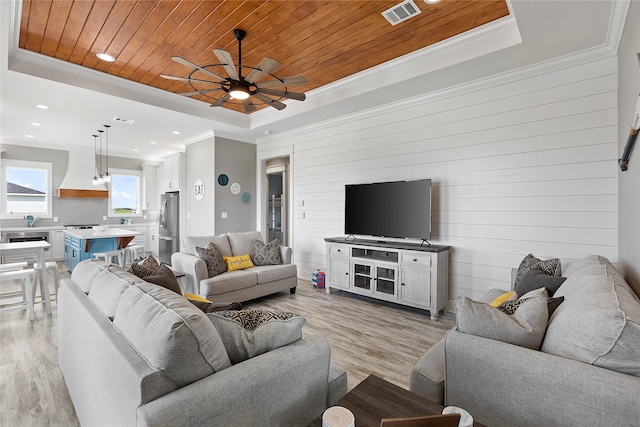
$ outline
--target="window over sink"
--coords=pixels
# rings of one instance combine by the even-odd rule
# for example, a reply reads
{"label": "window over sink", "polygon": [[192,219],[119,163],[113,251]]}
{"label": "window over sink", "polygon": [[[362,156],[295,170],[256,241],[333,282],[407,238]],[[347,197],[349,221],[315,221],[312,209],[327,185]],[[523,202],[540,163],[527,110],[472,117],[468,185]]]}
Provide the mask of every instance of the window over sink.
{"label": "window over sink", "polygon": [[28,215],[43,218],[52,218],[52,163],[7,159],[3,159],[0,174],[0,199],[1,219],[21,219]]}
{"label": "window over sink", "polygon": [[142,171],[109,168],[112,178],[109,187],[109,217],[138,217],[142,215],[141,188]]}

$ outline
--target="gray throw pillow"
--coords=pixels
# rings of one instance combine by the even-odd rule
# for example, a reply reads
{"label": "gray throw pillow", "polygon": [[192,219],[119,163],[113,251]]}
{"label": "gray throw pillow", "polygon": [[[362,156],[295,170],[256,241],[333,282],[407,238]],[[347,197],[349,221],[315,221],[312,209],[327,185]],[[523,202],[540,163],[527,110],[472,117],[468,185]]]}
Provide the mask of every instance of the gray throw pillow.
{"label": "gray throw pillow", "polygon": [[546,330],[548,319],[547,297],[542,295],[523,300],[512,315],[508,315],[497,308],[485,303],[476,302],[466,297],[460,297],[455,300],[456,317],[457,329],[461,332],[504,342],[536,350],[540,348]]}
{"label": "gray throw pillow", "polygon": [[279,243],[277,239],[265,244],[265,243],[255,238],[252,243],[251,254],[251,260],[255,266],[274,265],[278,265],[282,264],[281,252]]}
{"label": "gray throw pillow", "polygon": [[543,287],[547,289],[548,295],[551,297],[566,279],[565,277],[557,277],[548,274],[539,267],[533,267],[526,272],[520,281],[516,284],[515,291],[518,296],[521,296],[535,289],[538,289]]}
{"label": "gray throw pillow", "polygon": [[560,261],[558,258],[554,258],[547,260],[541,260],[529,253],[521,262],[518,269],[514,284],[514,288],[515,290],[524,276],[530,269],[538,267],[547,274],[551,276],[560,276]]}
{"label": "gray throw pillow", "polygon": [[218,275],[227,271],[227,266],[224,260],[221,252],[214,243],[210,242],[206,248],[196,246],[196,252],[198,256],[204,260],[207,266],[208,276],[209,278],[214,277]]}
{"label": "gray throw pillow", "polygon": [[147,282],[152,283],[163,287],[177,293],[177,294],[182,295],[182,292],[179,286],[179,284],[172,270],[164,264],[161,264],[155,272],[149,275],[142,278]]}
{"label": "gray throw pillow", "polygon": [[243,310],[239,311],[221,311],[206,314],[218,332],[226,349],[232,364],[235,364],[275,349],[289,344],[302,338],[302,328],[306,321],[303,317],[293,313],[285,312],[277,313],[265,310]]}

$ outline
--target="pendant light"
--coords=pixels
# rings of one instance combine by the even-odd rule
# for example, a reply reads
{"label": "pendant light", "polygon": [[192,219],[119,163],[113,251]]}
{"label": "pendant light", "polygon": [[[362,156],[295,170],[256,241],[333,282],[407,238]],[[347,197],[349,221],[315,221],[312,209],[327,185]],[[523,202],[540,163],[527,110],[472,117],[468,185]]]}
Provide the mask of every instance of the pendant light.
{"label": "pendant light", "polygon": [[100,185],[99,178],[100,174],[98,168],[98,164],[96,159],[97,155],[97,141],[98,135],[92,135],[94,138],[94,158],[95,174],[92,180],[92,184],[98,186],[96,185]]}
{"label": "pendant light", "polygon": [[104,184],[104,179],[102,171],[102,134],[105,130],[97,130],[99,134],[99,167],[98,184],[100,185]]}
{"label": "pendant light", "polygon": [[108,137],[110,125],[103,125],[106,129],[106,165],[104,173],[102,174],[103,182],[106,183],[110,183],[111,181],[111,175],[109,172],[109,135]]}

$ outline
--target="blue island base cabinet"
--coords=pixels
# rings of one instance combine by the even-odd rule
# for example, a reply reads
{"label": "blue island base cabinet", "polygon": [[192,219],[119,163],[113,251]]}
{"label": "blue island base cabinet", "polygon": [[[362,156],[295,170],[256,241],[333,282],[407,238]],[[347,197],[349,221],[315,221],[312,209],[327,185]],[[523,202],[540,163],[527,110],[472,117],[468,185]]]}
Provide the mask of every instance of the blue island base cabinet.
{"label": "blue island base cabinet", "polygon": [[70,235],[65,235],[65,248],[64,261],[69,271],[72,271],[78,263],[84,260],[94,258],[95,253],[103,252],[118,249],[118,237],[109,238],[91,239],[86,240]]}

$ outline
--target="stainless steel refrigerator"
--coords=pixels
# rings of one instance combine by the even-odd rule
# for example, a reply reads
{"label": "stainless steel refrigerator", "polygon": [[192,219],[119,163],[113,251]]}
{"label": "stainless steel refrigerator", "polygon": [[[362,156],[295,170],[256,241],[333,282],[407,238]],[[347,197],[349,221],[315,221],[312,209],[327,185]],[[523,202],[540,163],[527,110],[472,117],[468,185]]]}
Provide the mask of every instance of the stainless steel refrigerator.
{"label": "stainless steel refrigerator", "polygon": [[159,255],[160,261],[167,264],[171,265],[171,255],[175,252],[179,252],[179,192],[167,192],[161,196],[161,201],[159,227]]}

